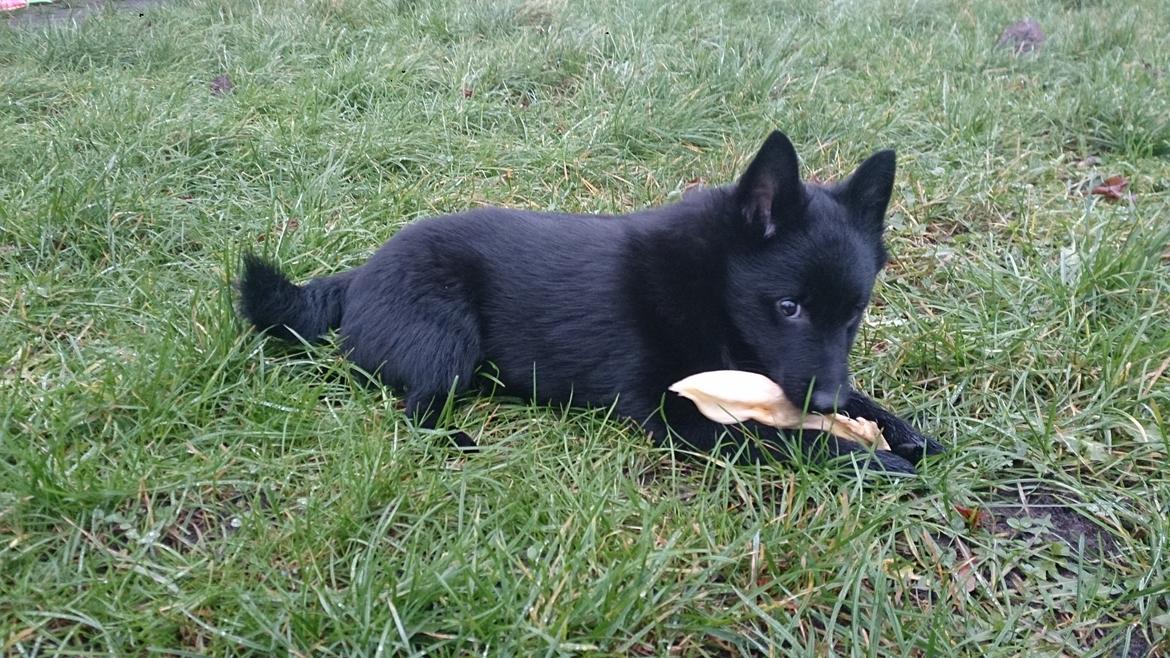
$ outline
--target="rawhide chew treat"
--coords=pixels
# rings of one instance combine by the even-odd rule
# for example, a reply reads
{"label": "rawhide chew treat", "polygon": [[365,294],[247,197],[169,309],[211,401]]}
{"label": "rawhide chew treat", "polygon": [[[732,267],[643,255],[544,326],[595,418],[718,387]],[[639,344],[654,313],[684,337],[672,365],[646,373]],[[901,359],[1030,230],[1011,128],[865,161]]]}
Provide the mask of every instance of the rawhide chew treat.
{"label": "rawhide chew treat", "polygon": [[750,419],[779,429],[810,429],[827,432],[837,437],[857,441],[882,450],[890,449],[876,423],[870,420],[850,417],[835,413],[828,414],[806,413],[787,399],[779,385],[767,377],[756,373],[732,370],[700,372],[673,384],[669,389],[692,401],[703,415],[713,421],[723,424],[736,424]]}

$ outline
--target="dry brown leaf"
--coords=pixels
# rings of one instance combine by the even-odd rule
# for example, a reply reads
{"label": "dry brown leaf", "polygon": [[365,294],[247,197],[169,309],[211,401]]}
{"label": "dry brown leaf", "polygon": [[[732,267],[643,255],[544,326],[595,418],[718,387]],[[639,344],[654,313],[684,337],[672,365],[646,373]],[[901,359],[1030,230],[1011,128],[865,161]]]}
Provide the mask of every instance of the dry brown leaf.
{"label": "dry brown leaf", "polygon": [[959,515],[963,517],[969,527],[973,528],[984,525],[988,520],[988,516],[985,510],[978,508],[973,508],[956,505],[953,507]]}
{"label": "dry brown leaf", "polygon": [[1107,178],[1099,184],[1093,187],[1090,192],[1093,195],[1102,196],[1109,200],[1120,200],[1126,197],[1125,191],[1129,183],[1127,179],[1120,175],[1115,175]]}

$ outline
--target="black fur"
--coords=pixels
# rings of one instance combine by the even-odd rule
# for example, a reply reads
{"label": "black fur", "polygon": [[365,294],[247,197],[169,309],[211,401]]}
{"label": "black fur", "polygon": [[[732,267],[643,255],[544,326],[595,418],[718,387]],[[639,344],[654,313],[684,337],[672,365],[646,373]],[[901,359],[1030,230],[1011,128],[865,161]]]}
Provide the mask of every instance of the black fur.
{"label": "black fur", "polygon": [[243,272],[238,284],[241,307],[245,314],[254,325],[283,340],[315,342],[340,325],[346,289],[352,271],[312,281],[303,287],[297,286],[275,267],[252,254],[245,254]]}
{"label": "black fur", "polygon": [[[700,450],[710,450],[726,429],[703,418],[691,403],[667,392],[669,384],[697,372],[719,369],[753,370],[777,380],[788,395],[816,410],[838,410],[875,419],[884,429],[894,453],[879,453],[875,467],[908,472],[923,455],[941,451],[941,446],[849,387],[847,359],[874,281],[886,258],[881,235],[896,168],[893,151],[875,153],[847,180],[831,188],[801,183],[796,152],[784,134],[773,132],[737,184],[689,193],[677,204],[623,216],[567,215],[492,208],[427,219],[404,228],[361,267],[297,287],[275,268],[253,256],[246,257],[240,284],[242,312],[257,328],[285,339],[317,340],[336,329],[351,360],[389,385],[406,391],[407,411],[425,427],[433,427],[445,396],[471,388],[477,367],[490,362],[506,393],[549,403],[616,407],[620,413],[641,423],[659,441],[670,432]],[[828,437],[799,437],[797,446],[838,455],[862,450],[858,445]],[[784,455],[784,443],[769,440],[764,449]],[[759,436],[776,438],[776,431],[752,426]]]}

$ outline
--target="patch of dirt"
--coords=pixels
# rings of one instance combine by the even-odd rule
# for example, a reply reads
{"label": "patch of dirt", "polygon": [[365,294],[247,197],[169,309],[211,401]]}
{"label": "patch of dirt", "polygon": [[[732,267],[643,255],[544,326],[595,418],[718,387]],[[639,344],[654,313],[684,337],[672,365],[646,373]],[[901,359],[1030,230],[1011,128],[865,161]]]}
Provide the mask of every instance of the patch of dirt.
{"label": "patch of dirt", "polygon": [[223,539],[237,532],[243,523],[243,518],[257,509],[268,510],[272,506],[266,493],[260,490],[253,496],[235,490],[229,489],[213,494],[210,504],[194,505],[183,509],[172,524],[165,528],[160,537],[160,542],[178,552],[185,553],[196,549],[208,541]]}
{"label": "patch of dirt", "polygon": [[[1107,562],[1123,559],[1122,542],[1116,535],[1092,520],[1088,510],[1078,510],[1079,501],[1070,501],[1068,496],[1035,487],[1028,489],[1003,489],[993,493],[994,498],[986,503],[977,523],[986,531],[1010,539],[1026,543],[1041,540],[1064,542],[1074,555],[1083,543],[1083,556],[1086,562],[1098,562],[1098,568],[1109,569]],[[1127,638],[1111,635],[1111,630],[1123,623],[1121,619],[1106,616],[1097,628],[1087,630],[1083,639],[1086,651],[1108,651],[1103,654],[1121,658],[1140,658],[1157,655],[1150,638],[1155,637],[1146,629],[1133,627]],[[1026,588],[1029,576],[1018,574],[1017,586]],[[1071,570],[1061,568],[1060,572],[1066,575],[1073,574]],[[1103,642],[1116,643],[1112,647]]]}
{"label": "patch of dirt", "polygon": [[[143,544],[157,544],[181,554],[207,549],[211,544],[235,534],[256,510],[264,511],[272,507],[267,494],[262,491],[250,494],[229,488],[224,490],[204,492],[199,501],[184,503],[180,509],[173,509],[174,501],[153,499],[149,497],[132,500],[110,512],[96,511],[89,537],[109,550],[129,554]],[[171,514],[175,517],[167,523],[161,520]]]}
{"label": "patch of dirt", "polygon": [[1042,533],[1054,539],[1060,539],[1076,551],[1082,539],[1087,557],[1115,558],[1120,555],[1120,545],[1115,536],[1074,509],[1061,502],[1056,496],[1043,491],[1021,491],[1000,492],[1004,502],[987,505],[989,515],[988,528],[991,532],[1014,538],[1020,536],[1019,524],[1011,521],[1049,519],[1050,525],[1043,528]]}
{"label": "patch of dirt", "polygon": [[1152,657],[1160,654],[1155,654],[1153,645],[1139,634],[1136,634],[1130,639],[1128,647],[1123,645],[1116,648],[1111,655],[1117,658],[1141,658]]}
{"label": "patch of dirt", "polygon": [[174,524],[168,527],[160,539],[161,543],[180,553],[187,553],[210,539],[215,539],[228,535],[233,527],[232,518],[220,512],[214,511],[207,507],[193,507],[180,513]]}

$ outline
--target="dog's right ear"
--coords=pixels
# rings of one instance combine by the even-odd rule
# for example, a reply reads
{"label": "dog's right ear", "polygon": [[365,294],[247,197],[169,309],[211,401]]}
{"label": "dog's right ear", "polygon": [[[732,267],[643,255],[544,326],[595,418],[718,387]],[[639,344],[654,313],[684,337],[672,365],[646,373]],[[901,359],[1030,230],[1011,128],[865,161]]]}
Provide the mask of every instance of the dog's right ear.
{"label": "dog's right ear", "polygon": [[799,221],[803,218],[805,209],[804,189],[800,179],[798,158],[793,144],[782,132],[774,131],[769,136],[737,184],[736,191],[737,202],[750,228],[758,230],[763,238],[769,238],[776,233],[778,226]]}

